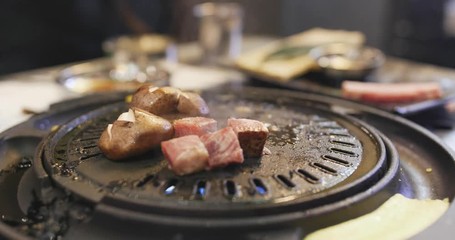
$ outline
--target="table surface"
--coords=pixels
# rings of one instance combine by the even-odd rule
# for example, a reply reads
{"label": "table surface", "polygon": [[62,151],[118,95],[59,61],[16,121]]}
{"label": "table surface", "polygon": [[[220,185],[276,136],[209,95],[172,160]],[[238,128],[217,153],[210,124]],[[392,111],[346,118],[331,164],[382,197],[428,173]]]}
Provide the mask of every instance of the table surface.
{"label": "table surface", "polygon": [[[61,70],[76,63],[22,72],[0,77],[0,133],[28,119],[33,112],[38,113],[46,111],[52,103],[83,96],[82,94],[72,92],[56,82],[56,77]],[[164,63],[171,72],[170,85],[184,89],[206,89],[229,82],[236,82],[242,84],[248,81],[246,76],[232,69],[183,64],[180,62],[191,62],[191,59],[196,59],[200,54],[196,45],[192,44],[177,47],[179,63]],[[375,77],[379,77],[384,81],[395,81],[399,79],[403,81],[444,81],[455,82],[455,69],[446,68],[394,58],[387,58],[386,64],[377,72]],[[443,129],[432,131],[437,135],[448,145],[455,150],[455,130],[449,129]],[[272,37],[247,37],[243,44],[243,49],[247,50],[273,40]],[[92,63],[103,62],[109,59],[104,58],[87,61]],[[186,81],[189,79],[197,79],[197,81]]]}

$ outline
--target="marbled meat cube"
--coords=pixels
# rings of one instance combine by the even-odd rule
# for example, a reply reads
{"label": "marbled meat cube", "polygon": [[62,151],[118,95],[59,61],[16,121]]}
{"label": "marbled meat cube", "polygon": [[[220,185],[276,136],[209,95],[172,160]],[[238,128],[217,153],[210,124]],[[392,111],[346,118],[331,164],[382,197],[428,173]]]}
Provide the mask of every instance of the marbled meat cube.
{"label": "marbled meat cube", "polygon": [[256,120],[248,119],[243,119],[229,118],[227,122],[228,127],[231,127],[237,135],[243,152],[246,157],[261,157],[269,132],[265,125],[261,122]]}
{"label": "marbled meat cube", "polygon": [[173,122],[174,130],[175,137],[179,137],[189,135],[194,135],[201,136],[208,133],[212,133],[216,131],[217,129],[217,121],[213,119],[209,118],[201,117],[188,117],[186,118],[178,119]]}
{"label": "marbled meat cube", "polygon": [[231,127],[227,127],[217,131],[213,133],[207,134],[200,137],[205,146],[209,153],[208,169],[210,169],[218,167],[222,167],[234,163],[243,163],[244,159],[243,156],[243,152],[239,144],[237,136]]}
{"label": "marbled meat cube", "polygon": [[175,174],[180,175],[190,174],[196,172],[203,170],[207,167],[208,164],[209,154],[204,144],[198,136],[194,135],[189,135],[181,137],[172,139],[161,143],[162,151],[169,163],[170,168]]}

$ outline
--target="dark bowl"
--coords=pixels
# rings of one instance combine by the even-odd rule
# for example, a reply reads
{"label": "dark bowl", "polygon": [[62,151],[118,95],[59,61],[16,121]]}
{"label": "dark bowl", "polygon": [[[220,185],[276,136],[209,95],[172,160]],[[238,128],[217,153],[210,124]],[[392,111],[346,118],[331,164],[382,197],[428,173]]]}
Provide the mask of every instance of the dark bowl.
{"label": "dark bowl", "polygon": [[320,70],[328,77],[339,79],[362,79],[369,74],[383,65],[385,58],[384,54],[378,49],[370,47],[341,43],[334,43],[330,44],[322,45],[312,49],[309,54],[316,62]]}

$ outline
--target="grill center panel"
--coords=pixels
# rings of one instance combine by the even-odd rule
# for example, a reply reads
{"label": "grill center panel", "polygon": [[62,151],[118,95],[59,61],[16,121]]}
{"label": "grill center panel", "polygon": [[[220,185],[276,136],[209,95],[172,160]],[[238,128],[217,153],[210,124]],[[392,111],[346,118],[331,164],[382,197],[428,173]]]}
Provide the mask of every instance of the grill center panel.
{"label": "grill center panel", "polygon": [[257,207],[310,201],[330,194],[334,187],[353,182],[371,169],[383,156],[378,139],[366,128],[348,118],[311,106],[307,108],[297,107],[288,102],[277,103],[276,99],[257,99],[227,94],[209,97],[208,103],[211,110],[211,117],[216,119],[220,128],[225,126],[227,118],[232,117],[256,119],[266,123],[270,132],[266,146],[272,153],[256,159],[246,159],[243,164],[185,176],[175,176],[168,168],[159,148],[129,161],[115,162],[106,159],[97,146],[98,139],[105,127],[116,119],[120,113],[126,111],[126,104],[122,103],[102,108],[72,121],[57,131],[46,148],[44,162],[47,169],[58,183],[81,196],[97,201],[107,195],[142,204],[200,209],[212,208],[217,209],[240,207]]}

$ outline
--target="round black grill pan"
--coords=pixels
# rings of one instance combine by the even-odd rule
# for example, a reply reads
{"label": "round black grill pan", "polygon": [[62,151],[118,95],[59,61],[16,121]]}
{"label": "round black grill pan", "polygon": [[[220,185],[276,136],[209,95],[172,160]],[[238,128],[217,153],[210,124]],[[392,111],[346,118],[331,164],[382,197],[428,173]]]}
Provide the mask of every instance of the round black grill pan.
{"label": "round black grill pan", "polygon": [[[381,179],[375,179],[376,184],[368,191],[361,191],[344,200],[353,204],[342,202],[348,207],[341,207],[337,215],[329,215],[330,211],[324,212],[324,208],[319,209],[315,208],[315,215],[322,216],[324,220],[335,219],[340,216],[358,215],[372,210],[388,198],[391,194],[400,193],[413,198],[423,199],[427,198],[438,199],[448,198],[452,202],[454,195],[454,190],[451,186],[455,179],[454,155],[435,136],[424,129],[399,117],[359,104],[323,96],[286,91],[253,88],[249,89],[212,91],[207,95],[216,95],[230,93],[242,96],[253,94],[274,98],[277,102],[281,101],[293,103],[296,108],[311,106],[329,112],[334,112],[353,116],[377,128],[387,138],[383,140],[387,154],[393,154],[394,147],[399,155],[400,166],[396,177],[398,181],[393,181],[393,176],[385,174]],[[63,103],[49,112],[32,118],[28,121],[0,134],[0,154],[1,178],[0,185],[5,184],[3,180],[16,172],[17,166],[25,166],[24,159],[33,158],[29,146],[36,146],[39,138],[44,136],[49,132],[52,125],[62,125],[76,116],[80,116],[101,105],[122,101],[124,95],[118,96],[104,96],[89,97]],[[111,224],[122,223],[121,218],[127,223],[134,219],[138,219],[136,214],[131,215],[130,211],[118,211],[124,202],[111,198],[104,198],[103,202],[95,209],[88,222],[71,225],[66,234],[64,239],[99,238],[119,239],[131,237],[131,231],[137,230],[137,238],[151,239],[149,238],[168,239],[184,236],[181,231],[171,228],[166,236],[164,228],[150,225],[137,225],[137,228],[113,228]],[[258,234],[252,229],[246,233],[238,231],[232,231],[223,236],[240,235],[250,239],[258,239],[258,236],[274,236],[274,233],[294,239],[300,239],[307,231],[303,231],[310,223],[302,221],[296,223],[289,232],[287,227],[261,229]],[[451,232],[449,223],[454,221],[455,212],[452,205],[448,213],[432,226],[423,232],[423,236],[447,234]],[[8,222],[2,222],[0,226],[0,231],[2,235],[15,239],[24,238],[23,226],[12,225]],[[47,172],[34,161],[33,169],[28,169],[38,175],[38,182],[44,190],[49,186]],[[18,204],[10,201],[11,198],[0,198],[1,206],[5,206],[9,209],[19,209]],[[30,184],[18,184],[21,179],[20,174],[17,182],[9,181],[10,188],[25,188]],[[304,212],[298,212],[296,218],[305,218]],[[18,202],[25,202],[22,196],[18,196]],[[19,210],[18,216],[27,214]],[[426,170],[431,167],[431,174]],[[17,192],[27,192],[26,189]],[[95,228],[95,224],[102,224]],[[0,209],[3,215],[5,210]],[[388,144],[387,137],[391,140]],[[35,160],[43,156],[39,155]],[[158,237],[157,233],[164,237]]]}
{"label": "round black grill pan", "polygon": [[228,117],[243,117],[257,119],[266,122],[271,130],[266,146],[273,153],[258,159],[248,159],[241,165],[179,177],[175,175],[168,169],[166,161],[158,149],[146,155],[120,163],[107,160],[97,147],[97,142],[101,133],[109,122],[113,122],[120,113],[126,110],[126,104],[122,103],[107,106],[82,116],[70,122],[57,131],[46,144],[44,156],[44,165],[50,175],[62,187],[70,190],[82,197],[94,202],[102,201],[107,197],[124,206],[160,214],[176,216],[181,215],[213,218],[217,217],[261,215],[296,209],[302,210],[330,203],[354,194],[356,190],[368,188],[372,183],[359,180],[366,175],[380,177],[387,169],[385,148],[381,138],[368,126],[353,119],[310,106],[303,108],[290,103],[280,102],[254,95],[240,98],[232,94],[221,94],[214,97],[206,97],[211,110],[211,116],[218,120],[222,127]]}

